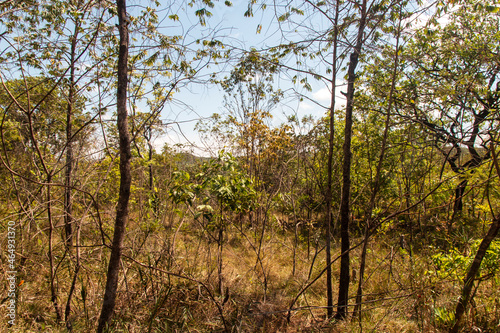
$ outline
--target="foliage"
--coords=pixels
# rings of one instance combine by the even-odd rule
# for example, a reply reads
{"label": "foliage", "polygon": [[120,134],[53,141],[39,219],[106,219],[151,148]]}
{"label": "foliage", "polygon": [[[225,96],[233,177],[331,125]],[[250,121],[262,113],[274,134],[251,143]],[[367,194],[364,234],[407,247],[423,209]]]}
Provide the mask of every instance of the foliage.
{"label": "foliage", "polygon": [[189,173],[185,171],[177,171],[173,173],[172,183],[170,186],[170,196],[175,204],[184,203],[195,208],[196,211],[195,218],[202,216],[211,222],[213,213],[219,213],[227,212],[239,214],[245,214],[255,209],[257,194],[252,181],[241,168],[236,160],[231,154],[221,151],[218,157],[202,164],[198,172],[192,179]]}
{"label": "foliage", "polygon": [[[477,239],[472,242],[466,254],[462,251],[456,248],[452,248],[446,253],[439,253],[432,256],[432,260],[435,267],[437,276],[441,278],[445,278],[452,277],[461,281],[465,277],[467,270],[471,264],[481,241]],[[480,280],[491,278],[496,276],[500,266],[500,241],[493,241],[487,251],[482,263],[478,278]]]}

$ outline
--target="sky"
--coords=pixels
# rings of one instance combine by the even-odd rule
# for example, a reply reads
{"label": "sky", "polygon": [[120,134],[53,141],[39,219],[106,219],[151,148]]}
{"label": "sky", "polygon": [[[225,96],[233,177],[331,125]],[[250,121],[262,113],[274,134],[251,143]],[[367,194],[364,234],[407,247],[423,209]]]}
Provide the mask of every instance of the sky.
{"label": "sky", "polygon": [[[332,24],[320,16],[314,16],[314,20],[308,20],[307,15],[294,17],[294,24],[289,25],[285,22],[278,23],[274,8],[268,7],[264,12],[256,5],[253,17],[244,17],[248,4],[247,0],[235,0],[232,7],[225,6],[223,1],[215,1],[215,8],[209,10],[214,14],[206,20],[207,26],[201,27],[195,13],[197,7],[189,7],[185,1],[163,0],[158,14],[160,18],[160,28],[165,35],[185,35],[187,40],[196,40],[209,31],[216,31],[219,39],[242,50],[253,48],[260,49],[286,42],[286,36],[296,36],[307,33],[316,34]],[[198,120],[210,117],[213,113],[224,113],[223,92],[216,85],[192,84],[181,89],[174,97],[174,101],[168,103],[162,112],[160,118],[167,127],[167,133],[156,137],[154,144],[158,151],[167,143],[170,145],[183,144],[191,145],[195,154],[206,155],[207,151],[194,128]],[[309,115],[317,119],[324,116],[330,103],[332,86],[321,81],[309,80],[311,87],[310,92],[291,82],[291,77],[295,74],[290,70],[275,80],[276,88],[286,91],[293,91],[305,95],[305,99],[299,100],[296,94],[290,94],[272,110],[274,127],[287,120],[287,116],[294,115],[299,119]],[[347,90],[341,72],[336,82],[336,108],[342,108],[345,103],[345,99],[341,92]],[[145,9],[149,1],[127,0],[131,15]],[[217,71],[221,77],[231,70],[231,66],[221,67],[212,66],[209,71]],[[179,15],[179,22],[174,22],[166,17],[173,14]],[[317,72],[325,75],[325,65],[315,68]],[[428,19],[428,15],[423,14],[419,19],[425,23]],[[139,105],[139,110],[148,111],[147,105]],[[38,70],[34,69],[29,75],[39,75]],[[295,1],[300,6],[307,7],[303,1]],[[71,22],[67,23],[67,29],[72,30]],[[296,23],[303,26],[295,31]],[[315,66],[314,61],[307,65]],[[109,121],[112,115],[106,115]],[[214,147],[210,147],[212,152]]]}
{"label": "sky", "polygon": [[[225,6],[220,0],[211,11],[214,15],[207,20],[207,29],[220,30],[220,35],[225,36],[223,40],[246,50],[253,48],[260,49],[279,44],[285,41],[285,34],[298,36],[302,31],[293,30],[296,26],[277,22],[275,10],[269,7],[264,11],[255,8],[253,17],[244,17],[248,1],[235,1],[232,7]],[[193,129],[199,119],[208,117],[214,113],[224,113],[223,92],[215,86],[199,85],[194,85],[175,95],[177,102],[167,106],[162,116],[164,123],[173,123],[167,135],[157,138],[155,147],[160,147],[165,144],[186,143],[193,144],[195,154],[206,155],[208,151],[213,149],[205,150],[197,132]],[[273,116],[273,125],[277,126],[286,120],[287,116],[296,115],[300,119],[305,116],[311,116],[316,119],[324,116],[330,104],[332,87],[329,83],[313,80],[308,81],[311,85],[310,93],[299,86],[292,83],[290,77],[296,73],[285,73],[275,80],[277,88],[289,91],[294,90],[307,97],[301,101],[296,96],[290,95],[278,104],[272,112]],[[321,15],[315,16],[313,21],[308,21],[306,14],[302,23],[304,32],[309,30],[314,34],[318,31],[323,31],[332,24],[328,21],[322,20]],[[423,0],[421,8],[429,6],[430,10],[422,12],[411,19],[414,28],[418,29],[424,26],[429,19],[433,9],[432,0]],[[343,77],[346,72],[342,72],[337,76],[335,93],[336,99],[336,108],[341,110],[345,105],[345,97],[341,92],[346,92],[346,83]],[[177,11],[184,25],[197,25],[197,19],[194,14],[195,8],[185,7]],[[447,24],[447,16],[438,20],[442,24]],[[324,74],[325,66],[315,69],[320,73]],[[262,26],[261,32],[257,34],[258,26]],[[195,28],[193,35],[197,32]]]}
{"label": "sky", "polygon": [[[159,148],[166,144],[186,143],[194,145],[194,153],[205,156],[211,148],[207,150],[194,128],[199,119],[209,117],[215,113],[224,113],[223,98],[224,94],[219,87],[204,85],[193,85],[182,90],[174,96],[176,101],[167,106],[161,116],[164,123],[170,123],[168,133],[157,138],[154,145]],[[247,1],[235,1],[233,7],[226,7],[221,3],[217,3],[215,8],[210,11],[214,14],[207,21],[207,28],[219,29],[225,40],[236,44],[239,48],[246,49],[254,48],[259,49],[267,46],[279,44],[282,39],[281,32],[274,19],[274,11],[269,8],[265,11],[255,10],[255,17],[244,17],[244,13],[247,9]],[[311,115],[315,118],[319,118],[325,115],[326,109],[310,101],[304,100],[300,102],[298,98],[288,97],[273,110],[273,125],[277,126],[286,120],[287,116],[295,114],[300,118],[307,115]],[[275,83],[281,90],[289,90],[295,88],[326,107],[330,104],[331,93],[329,87],[318,81],[309,81],[312,87],[312,91],[308,92],[293,84],[285,78],[278,78]],[[197,20],[193,13],[189,13],[190,9],[186,8],[188,10],[178,12],[182,20],[186,20],[185,25],[196,24]],[[343,87],[339,87],[336,92],[339,100],[336,104],[341,105],[345,100],[340,91]],[[261,33],[257,33],[258,25],[262,26]],[[338,81],[339,86],[344,83],[342,81]]]}

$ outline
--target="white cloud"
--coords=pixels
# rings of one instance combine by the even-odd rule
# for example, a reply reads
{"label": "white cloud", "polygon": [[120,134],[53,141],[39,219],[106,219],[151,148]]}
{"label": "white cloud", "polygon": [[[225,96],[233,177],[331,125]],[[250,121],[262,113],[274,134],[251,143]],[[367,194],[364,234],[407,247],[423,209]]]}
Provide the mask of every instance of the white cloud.
{"label": "white cloud", "polygon": [[[319,103],[326,104],[329,106],[331,99],[331,87],[323,87],[316,91],[311,94],[312,99]],[[336,97],[335,103],[337,107],[344,105],[346,101],[345,96],[341,93],[344,92],[345,94],[347,86],[344,81],[336,81],[335,97]]]}
{"label": "white cloud", "polygon": [[312,110],[314,108],[313,105],[310,104],[305,102],[301,102],[299,105],[299,111],[304,111],[306,112]]}
{"label": "white cloud", "polygon": [[331,90],[326,87],[324,87],[317,91],[312,93],[312,98],[317,101],[320,102],[326,102],[330,101],[331,97]]}

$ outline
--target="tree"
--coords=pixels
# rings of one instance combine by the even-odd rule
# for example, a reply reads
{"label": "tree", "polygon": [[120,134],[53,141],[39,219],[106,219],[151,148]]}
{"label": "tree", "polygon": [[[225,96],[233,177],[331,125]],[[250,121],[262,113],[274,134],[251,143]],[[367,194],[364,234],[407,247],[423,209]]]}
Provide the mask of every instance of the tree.
{"label": "tree", "polygon": [[[117,121],[120,161],[120,186],[116,213],[116,217],[105,291],[102,308],[97,331],[102,332],[109,321],[114,310],[118,285],[118,278],[123,245],[129,213],[129,204],[131,181],[130,161],[131,157],[131,140],[128,128],[127,98],[129,77],[129,25],[132,19],[127,12],[126,0],[117,0],[117,13],[119,20],[118,28],[120,35],[117,71]],[[180,74],[167,90],[158,83],[153,86],[153,95],[157,97],[160,92],[167,92],[165,96],[161,98],[153,113],[147,118],[147,122],[155,119],[165,103],[171,98],[171,94],[177,87],[182,80],[191,79],[198,71],[189,63],[183,60],[178,64],[172,64],[170,58],[165,57],[160,65],[163,71],[166,65],[178,71]],[[148,29],[145,37],[153,37],[148,34],[155,31],[153,24],[157,22],[155,15],[148,16],[149,11],[147,9],[144,18]],[[169,45],[168,38],[158,33],[158,38],[163,39],[159,49],[166,49]],[[159,55],[159,51],[145,61],[145,65],[154,65]],[[152,74],[137,76],[140,78],[138,86],[134,88],[139,96],[144,78]],[[132,60],[132,64],[140,60],[145,56],[147,52],[141,51]],[[200,18],[202,24],[204,24],[204,16],[210,14],[206,11],[196,13]],[[178,56],[182,58],[186,55],[181,51]],[[213,3],[206,1],[208,5],[213,7]],[[199,60],[199,56],[195,56],[193,61]],[[175,21],[179,17],[170,17]],[[210,47],[218,45],[214,43]],[[212,57],[217,57],[211,54]]]}
{"label": "tree", "polygon": [[[485,15],[488,11],[494,10],[494,6],[473,1],[463,1],[449,14],[445,14],[448,10],[447,6],[441,7],[425,29],[418,32],[403,56],[406,67],[404,71],[406,78],[404,82],[405,100],[399,101],[405,110],[401,115],[419,125],[433,137],[435,146],[440,150],[449,168],[459,176],[459,183],[455,188],[453,204],[453,213],[448,221],[449,234],[461,214],[463,197],[466,193],[470,175],[479,166],[492,157],[487,146],[489,139],[488,130],[492,127],[491,118],[500,98],[497,77],[500,69],[498,65],[496,50],[498,40],[499,22],[493,15]],[[442,15],[447,15],[450,22],[443,26],[436,20]]]}
{"label": "tree", "polygon": [[[57,177],[59,166],[59,158],[66,147],[63,141],[64,133],[64,111],[66,104],[64,91],[57,86],[53,79],[41,77],[25,77],[21,79],[2,82],[1,95],[1,103],[4,107],[1,130],[2,136],[2,151],[1,158],[3,166],[10,173],[16,189],[18,201],[20,205],[19,210],[28,215],[34,214],[29,207],[31,192],[46,195],[45,209],[48,222],[49,234],[48,248],[51,271],[50,282],[51,297],[56,313],[57,320],[62,320],[62,312],[58,299],[58,288],[56,284],[57,269],[53,257],[53,243],[54,222],[52,218],[53,203],[51,199],[53,194],[52,183]],[[87,119],[82,112],[84,101],[82,96],[74,95],[74,124],[84,127]],[[23,196],[17,185],[18,181],[27,183],[27,195],[25,199],[20,200]],[[85,130],[71,138],[76,142],[80,141],[83,145]],[[68,301],[72,300],[69,294]]]}
{"label": "tree", "polygon": [[97,332],[102,332],[110,318],[114,310],[118,285],[118,279],[122,248],[123,241],[125,234],[128,217],[130,190],[131,182],[130,161],[131,157],[130,140],[127,123],[127,100],[128,78],[128,59],[129,37],[128,26],[129,22],[126,5],[126,0],[117,0],[117,10],[119,21],[120,42],[119,47],[117,83],[117,126],[119,134],[120,164],[120,187],[116,215],[115,226],[107,276],[105,292]]}
{"label": "tree", "polygon": [[[51,291],[58,321],[62,320],[62,312],[57,300],[57,275],[62,265],[54,263],[52,247],[57,246],[57,238],[52,234],[58,227],[57,219],[51,211],[59,209],[59,188],[64,190],[62,209],[64,218],[65,240],[68,252],[76,257],[74,268],[69,265],[71,273],[70,285],[64,315],[66,326],[71,329],[70,317],[72,300],[80,267],[80,257],[78,248],[73,254],[73,230],[80,227],[79,217],[74,210],[74,199],[86,192],[83,185],[77,185],[77,163],[84,147],[88,148],[89,138],[94,131],[85,92],[95,78],[90,75],[102,59],[94,54],[98,36],[102,36],[103,28],[106,24],[106,4],[99,2],[67,1],[61,2],[55,1],[49,2],[39,1],[32,3],[9,2],[11,7],[1,19],[2,25],[7,30],[1,35],[7,46],[3,51],[0,60],[2,79],[10,82],[19,81],[23,88],[10,98],[15,105],[17,99],[23,99],[27,101],[22,111],[27,117],[28,128],[35,131],[29,138],[47,178],[42,182],[31,175],[23,179],[39,187],[39,191],[46,191],[47,217],[50,226],[49,239],[49,258],[52,269],[51,278]],[[41,133],[50,133],[50,140],[46,140],[34,129],[43,118],[48,128]],[[53,111],[45,114],[44,108],[37,110],[44,104],[52,100],[54,104]],[[39,82],[35,84],[29,73],[40,73]],[[31,197],[31,192],[18,189],[19,196]],[[45,94],[35,98],[36,104],[31,103],[35,91]],[[46,150],[47,144],[58,142],[50,151]],[[19,201],[23,213],[28,217],[27,210],[23,208],[23,202]],[[54,102],[50,96],[58,96],[58,100]],[[13,176],[17,173],[15,168],[10,170]],[[61,261],[67,260],[66,252],[62,257]],[[4,86],[8,92],[9,87]]]}
{"label": "tree", "polygon": [[[491,133],[496,127],[493,121],[499,103],[498,66],[497,55],[499,23],[497,16],[484,14],[498,11],[494,4],[471,1],[461,1],[455,4],[453,9],[443,3],[437,7],[436,13],[422,30],[417,33],[408,46],[401,50],[401,69],[396,83],[398,91],[394,93],[395,107],[398,116],[419,125],[424,132],[423,138],[430,138],[431,144],[440,151],[445,164],[440,168],[439,179],[446,173],[446,167],[459,176],[459,184],[455,186],[452,203],[452,214],[448,218],[448,237],[452,236],[453,226],[459,223],[462,214],[463,198],[470,191],[466,191],[472,180],[472,175],[494,155],[495,149],[487,145],[494,140]],[[458,332],[462,324],[462,319],[470,299],[470,294],[477,274],[488,247],[498,232],[498,217],[492,212],[492,223],[487,234],[483,238],[475,257],[464,279],[462,292],[455,310],[455,318],[450,332]],[[441,24],[437,21],[445,15],[448,23]]]}
{"label": "tree", "polygon": [[[384,105],[380,107],[386,109],[381,112],[386,112],[385,116],[384,127],[378,159],[370,197],[365,213],[366,222],[364,239],[360,262],[358,286],[356,296],[353,317],[358,317],[361,322],[361,312],[363,296],[363,290],[364,276],[366,264],[366,258],[369,238],[377,227],[374,222],[377,218],[372,216],[375,208],[375,203],[381,187],[382,180],[383,164],[385,157],[388,144],[389,128],[391,124],[393,101],[394,101],[395,87],[398,75],[399,58],[400,48],[400,41],[402,30],[402,24],[403,16],[402,12],[403,6],[399,3],[399,18],[395,30],[395,36],[396,40],[394,48],[392,71],[390,79],[389,97],[385,96],[381,97]],[[366,66],[368,72],[372,74],[368,79],[372,79],[377,76],[373,73],[378,71],[378,66],[374,64],[371,66]],[[375,93],[379,87],[378,82],[374,82],[368,87],[373,89],[370,97],[380,97]],[[363,109],[363,105],[358,102],[358,108]],[[374,107],[371,105],[366,108]],[[386,48],[392,49],[390,46]],[[370,101],[375,105],[374,101]]]}

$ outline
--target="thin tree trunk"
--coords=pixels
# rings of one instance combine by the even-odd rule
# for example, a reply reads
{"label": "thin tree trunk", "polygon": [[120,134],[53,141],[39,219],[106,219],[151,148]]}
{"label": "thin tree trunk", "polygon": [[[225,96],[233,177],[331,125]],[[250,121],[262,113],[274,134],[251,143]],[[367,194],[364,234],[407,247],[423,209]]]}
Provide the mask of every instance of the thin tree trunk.
{"label": "thin tree trunk", "polygon": [[[462,318],[472,297],[470,295],[475,279],[478,273],[483,259],[491,243],[498,234],[500,229],[500,216],[496,216],[493,220],[487,234],[483,239],[479,247],[475,257],[470,267],[464,280],[464,284],[461,295],[458,301],[455,312],[455,322],[453,326],[450,330],[450,333],[458,333],[462,326]],[[494,165],[498,176],[500,177],[500,168],[493,144],[491,150]]]}
{"label": "thin tree trunk", "polygon": [[326,200],[327,212],[326,226],[325,230],[326,234],[326,259],[327,269],[326,273],[327,277],[326,285],[327,289],[327,317],[330,318],[333,316],[333,292],[332,281],[331,254],[331,237],[333,221],[332,202],[333,155],[334,145],[334,124],[335,96],[337,69],[337,56],[338,28],[339,6],[339,2],[337,0],[335,10],[333,42],[333,61],[332,86],[330,112],[329,135],[328,167],[327,173],[328,173]]}
{"label": "thin tree trunk", "polygon": [[468,181],[465,179],[466,180],[462,180],[455,190],[455,196],[454,209],[453,216],[455,216],[460,212],[462,211],[463,205],[463,196],[465,192],[467,185]]}
{"label": "thin tree trunk", "polygon": [[75,58],[77,39],[79,26],[78,21],[75,25],[74,35],[71,38],[70,65],[70,77],[66,118],[66,161],[65,184],[64,207],[64,215],[65,237],[66,244],[70,249],[73,243],[72,236],[72,225],[73,221],[72,212],[72,203],[71,188],[72,180],[73,162],[74,158],[73,154],[72,133],[73,112],[75,92]]}
{"label": "thin tree trunk", "polygon": [[356,44],[354,49],[350,56],[350,60],[348,70],[348,88],[347,93],[344,140],[343,152],[344,156],[343,166],[342,191],[340,212],[341,242],[341,256],[339,286],[339,290],[336,319],[346,319],[347,313],[349,286],[349,271],[350,265],[349,250],[350,246],[349,233],[349,219],[350,211],[349,207],[350,201],[351,177],[351,163],[352,157],[351,144],[353,117],[354,84],[356,76],[356,69],[361,51],[363,42],[363,34],[366,22],[366,16],[367,0],[363,0],[361,7],[361,14]]}
{"label": "thin tree trunk", "polygon": [[117,106],[117,124],[119,136],[120,162],[120,185],[114,233],[107,275],[106,287],[97,332],[102,332],[110,319],[114,310],[117,293],[118,283],[118,278],[123,241],[126,229],[125,229],[128,219],[128,211],[131,181],[130,162],[131,157],[130,144],[127,122],[127,110],[126,106],[127,102],[128,66],[128,45],[129,41],[127,21],[126,0],[117,0],[117,9],[119,21],[119,27],[120,39],[118,65]]}
{"label": "thin tree trunk", "polygon": [[149,175],[149,190],[152,192],[154,192],[154,183],[153,179],[154,179],[153,175],[152,164],[153,151],[153,147],[151,143],[151,139],[149,139],[147,143],[148,145],[148,155],[149,169],[148,167]]}
{"label": "thin tree trunk", "polygon": [[80,232],[77,226],[76,237],[76,265],[74,270],[72,282],[68,296],[65,311],[65,321],[68,331],[72,332],[72,324],[70,319],[71,309],[71,305],[72,297],[76,288],[77,280],[79,272],[81,266],[80,261],[80,241],[79,243],[80,236]]}
{"label": "thin tree trunk", "polygon": [[373,188],[366,214],[366,222],[365,233],[360,262],[358,286],[355,301],[355,305],[353,313],[353,318],[357,317],[361,322],[362,297],[364,278],[364,274],[366,266],[366,259],[369,240],[372,231],[370,231],[373,220],[372,216],[376,198],[380,188],[380,180],[383,162],[387,146],[387,141],[389,130],[394,91],[395,91],[396,77],[398,71],[399,59],[399,46],[401,27],[401,18],[399,23],[395,49],[394,62],[394,67],[392,77],[391,88],[389,94],[389,99],[382,142],[379,156]]}
{"label": "thin tree trunk", "polygon": [[152,134],[152,124],[147,130],[146,128],[146,133],[145,137],[147,141],[148,149],[148,162],[149,184],[149,189],[151,201],[151,207],[153,211],[155,219],[158,218],[158,197],[156,191],[154,187],[154,180],[152,163],[153,155],[153,146],[151,142]]}
{"label": "thin tree trunk", "polygon": [[463,290],[456,307],[455,314],[455,322],[453,326],[450,330],[450,333],[458,333],[462,326],[462,319],[468,304],[473,299],[470,295],[474,282],[475,278],[479,272],[480,266],[488,248],[500,230],[500,217],[495,217],[486,236],[483,239],[480,245],[473,261],[464,280]]}
{"label": "thin tree trunk", "polygon": [[218,241],[219,242],[218,247],[218,259],[217,257],[218,263],[218,291],[221,296],[223,293],[223,271],[222,273],[223,267],[223,257],[222,259],[223,251],[223,228],[222,226],[219,230]]}
{"label": "thin tree trunk", "polygon": [[455,198],[453,206],[453,212],[447,226],[448,232],[448,234],[451,234],[453,230],[453,223],[458,216],[461,216],[463,207],[463,197],[465,193],[466,187],[467,189],[468,180],[464,179],[456,186],[455,191]]}
{"label": "thin tree trunk", "polygon": [[53,247],[53,235],[54,227],[52,217],[51,188],[50,184],[52,180],[52,175],[49,174],[47,178],[47,215],[49,227],[49,238],[48,251],[50,270],[50,278],[51,298],[55,311],[56,315],[56,319],[58,323],[62,321],[62,313],[61,308],[58,302],[58,292],[55,280],[56,280],[56,268],[54,264]]}
{"label": "thin tree trunk", "polygon": [[222,202],[220,202],[220,223],[218,235],[218,256],[217,260],[218,274],[218,291],[221,296],[223,293],[223,275],[222,271],[223,267],[223,260],[222,256],[223,248],[223,232],[224,226],[223,213],[223,209]]}

